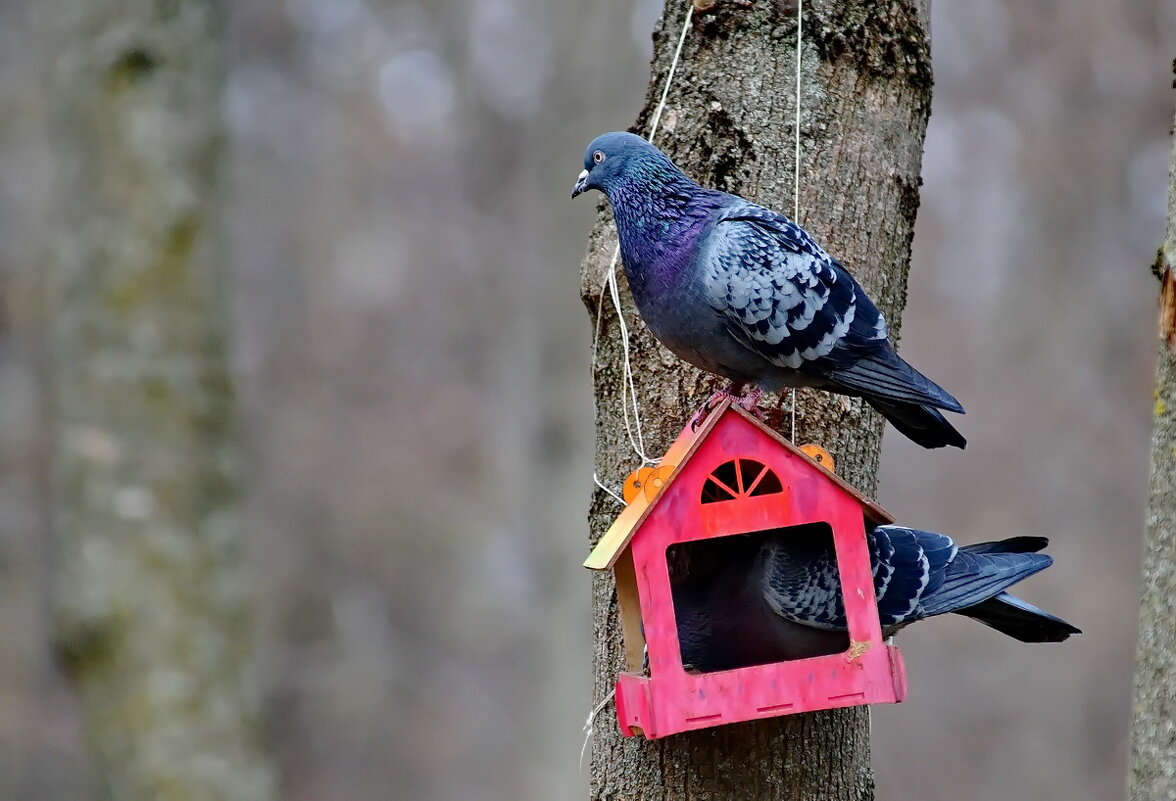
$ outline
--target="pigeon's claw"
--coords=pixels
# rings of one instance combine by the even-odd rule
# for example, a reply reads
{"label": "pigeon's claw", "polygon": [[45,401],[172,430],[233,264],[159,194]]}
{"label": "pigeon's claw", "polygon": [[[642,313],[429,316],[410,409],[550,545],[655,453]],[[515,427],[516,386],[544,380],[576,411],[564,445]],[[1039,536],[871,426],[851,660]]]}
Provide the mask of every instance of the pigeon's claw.
{"label": "pigeon's claw", "polygon": [[692,433],[697,431],[704,421],[710,414],[718,403],[712,403],[714,395],[712,398],[705,402],[694,415],[690,421],[690,428]]}
{"label": "pigeon's claw", "polygon": [[762,390],[753,387],[751,391],[737,397],[732,397],[732,403],[738,406],[762,421],[764,418],[764,412],[757,406],[762,395]]}
{"label": "pigeon's claw", "polygon": [[692,418],[690,424],[692,431],[696,431],[717,407],[723,402],[727,400],[761,420],[764,418],[763,412],[757,407],[763,392],[757,388],[752,388],[749,392],[743,393],[743,383],[735,382],[713,393],[699,409]]}

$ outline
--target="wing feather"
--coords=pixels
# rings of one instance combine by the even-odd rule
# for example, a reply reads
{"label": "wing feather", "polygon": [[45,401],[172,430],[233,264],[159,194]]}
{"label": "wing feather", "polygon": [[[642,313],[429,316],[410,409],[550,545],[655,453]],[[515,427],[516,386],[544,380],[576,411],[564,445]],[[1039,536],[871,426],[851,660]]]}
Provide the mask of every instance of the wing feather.
{"label": "wing feather", "polygon": [[884,319],[849,273],[812,240],[804,230],[786,218],[754,204],[737,203],[725,211],[710,234],[704,256],[703,278],[712,307],[726,318],[728,331],[736,340],[771,363],[785,368],[821,371],[857,361],[843,353],[847,349],[869,351],[886,343],[887,330]]}

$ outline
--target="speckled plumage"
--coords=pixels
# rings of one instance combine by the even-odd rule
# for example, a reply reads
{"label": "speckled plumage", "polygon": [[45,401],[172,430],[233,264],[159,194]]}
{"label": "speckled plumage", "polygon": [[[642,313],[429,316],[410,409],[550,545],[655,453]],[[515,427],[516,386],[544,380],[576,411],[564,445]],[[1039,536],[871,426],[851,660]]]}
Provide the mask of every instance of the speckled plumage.
{"label": "speckled plumage", "polygon": [[607,194],[617,226],[624,269],[638,309],[652,333],[682,360],[739,384],[750,383],[767,390],[806,385],[864,398],[907,436],[924,447],[965,446],[965,440],[936,409],[964,412],[957,400],[898,357],[889,341],[885,319],[854,278],[798,225],[782,215],[733,195],[701,187],[682,173],[664,154],[640,137],[622,132],[598,136],[590,145],[573,196],[593,187]]}
{"label": "speckled plumage", "polygon": [[[683,662],[705,671],[837,652],[847,647],[845,615],[832,541],[824,527],[812,526],[706,541],[708,548],[699,554],[702,573],[672,583]],[[912,622],[949,612],[968,616],[1023,642],[1063,641],[1080,630],[1006,592],[1009,587],[1053,564],[1050,556],[1036,553],[1048,544],[1044,538],[1024,537],[960,547],[945,535],[886,524],[869,529],[867,536],[880,622],[887,637]]]}

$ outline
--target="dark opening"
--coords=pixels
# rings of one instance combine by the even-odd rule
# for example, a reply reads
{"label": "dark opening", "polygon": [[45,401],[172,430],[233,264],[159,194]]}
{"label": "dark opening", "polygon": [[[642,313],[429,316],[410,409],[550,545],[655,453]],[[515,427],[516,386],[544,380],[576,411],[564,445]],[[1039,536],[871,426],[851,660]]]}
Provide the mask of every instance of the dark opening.
{"label": "dark opening", "polygon": [[748,458],[738,458],[723,463],[713,471],[704,484],[701,496],[701,504],[734,500],[740,497],[759,496],[783,492],[783,487],[776,473],[759,461]]}
{"label": "dark opening", "polygon": [[[827,523],[817,523],[675,544],[666,549],[682,663],[688,671],[712,672],[844,652],[850,647],[831,528]],[[806,625],[777,613],[776,606],[789,610],[793,617],[810,623]],[[819,623],[838,629],[820,628]]]}

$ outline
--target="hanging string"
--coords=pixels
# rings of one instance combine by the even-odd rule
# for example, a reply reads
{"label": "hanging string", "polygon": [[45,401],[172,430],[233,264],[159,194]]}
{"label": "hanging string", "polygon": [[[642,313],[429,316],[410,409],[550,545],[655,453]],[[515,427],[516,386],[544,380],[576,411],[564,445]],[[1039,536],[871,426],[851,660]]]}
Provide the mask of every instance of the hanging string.
{"label": "hanging string", "polygon": [[794,212],[793,219],[799,226],[801,135],[800,131],[801,121],[802,81],[802,60],[801,56],[802,40],[802,28],[803,0],[797,0],[797,29],[795,58],[796,62],[796,93],[794,131],[795,138],[794,159]]}
{"label": "hanging string", "polygon": [[[796,93],[794,131],[795,137],[794,160],[794,206],[793,221],[799,226],[800,188],[801,123],[802,81],[802,42],[803,0],[797,0],[797,27],[795,52],[796,68]],[[796,417],[797,391],[795,387],[790,389],[790,412],[791,426],[790,441],[796,443]]]}
{"label": "hanging string", "polygon": [[693,2],[687,8],[687,13],[684,20],[683,25],[670,66],[660,99],[652,119],[650,132],[647,138],[651,143],[656,133],[672,81],[674,77],[686,36],[692,21],[693,10]]}
{"label": "hanging string", "polygon": [[586,753],[588,745],[595,732],[594,722],[596,718],[599,714],[615,696],[616,691],[615,686],[605,697],[602,701],[593,708],[588,715],[583,727],[584,735],[579,761],[579,767],[582,778],[584,775],[584,757]]}
{"label": "hanging string", "polygon": [[623,497],[615,491],[610,488],[603,483],[596,472],[594,470],[592,478],[595,484],[602,490],[623,506],[627,505]]}
{"label": "hanging string", "polygon": [[[638,396],[630,355],[630,335],[621,304],[616,274],[616,269],[620,259],[620,247],[618,243],[614,250],[599,293],[593,344],[593,365],[595,369],[600,339],[604,296],[608,291],[618,320],[623,358],[622,401],[623,420],[631,448],[644,465],[655,465],[658,460],[651,459],[645,451]],[[657,132],[693,16],[693,4],[689,4],[661,94],[653,115],[647,140],[652,143]],[[619,499],[618,494],[606,488],[594,474],[594,480],[612,496]]]}

